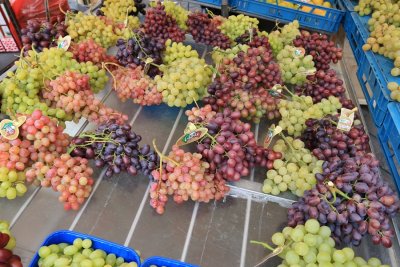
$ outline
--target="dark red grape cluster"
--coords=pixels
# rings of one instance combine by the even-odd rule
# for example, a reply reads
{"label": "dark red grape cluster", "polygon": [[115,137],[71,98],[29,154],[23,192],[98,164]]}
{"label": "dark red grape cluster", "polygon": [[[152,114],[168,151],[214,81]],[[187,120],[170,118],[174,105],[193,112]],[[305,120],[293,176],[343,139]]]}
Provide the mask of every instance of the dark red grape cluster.
{"label": "dark red grape cluster", "polygon": [[22,267],[23,265],[21,261],[21,258],[17,255],[13,254],[12,250],[6,248],[10,240],[10,235],[3,233],[0,232],[0,266],[9,267]]}
{"label": "dark red grape cluster", "polygon": [[335,96],[339,98],[345,98],[345,93],[346,89],[345,89],[343,80],[338,77],[336,71],[332,69],[325,70],[327,71],[322,70],[318,70],[315,75],[309,76],[307,77],[309,81],[305,84],[301,86],[296,86],[295,89],[296,94],[301,95],[310,96],[313,98],[313,102],[316,103],[320,102],[321,100],[330,96]]}
{"label": "dark red grape cluster", "polygon": [[255,47],[256,48],[262,46],[270,50],[271,50],[271,48],[269,40],[267,36],[263,36],[259,35],[258,30],[254,28],[253,28],[252,32],[247,32],[235,39],[235,43],[236,42],[240,44],[246,44],[251,47]]}
{"label": "dark red grape cluster", "polygon": [[342,48],[338,48],[332,40],[331,42],[326,34],[314,33],[310,34],[310,33],[306,31],[302,31],[300,36],[297,36],[293,43],[297,47],[302,47],[306,50],[306,54],[311,55],[315,63],[315,67],[319,70],[329,70],[329,64],[332,62],[336,64],[343,56]]}
{"label": "dark red grape cluster", "polygon": [[166,13],[164,5],[159,2],[157,2],[155,6],[147,9],[144,22],[142,26],[146,35],[152,38],[161,39],[164,44],[167,39],[177,42],[183,42],[185,39],[185,32],[181,29],[179,27],[175,19]]}
{"label": "dark red grape cluster", "polygon": [[228,36],[224,35],[218,27],[218,25],[220,22],[218,19],[214,20],[208,17],[208,15],[200,12],[194,12],[189,14],[188,19],[186,23],[188,27],[188,31],[192,36],[194,40],[198,43],[203,43],[214,47],[218,47],[222,49],[227,49],[231,47],[231,42]]}
{"label": "dark red grape cluster", "polygon": [[282,84],[281,74],[278,64],[273,61],[272,54],[269,49],[261,46],[256,48],[249,48],[247,52],[241,52],[232,60],[228,59],[224,59],[219,70],[220,76],[209,86],[208,90],[209,96],[204,99],[204,103],[212,105],[214,112],[228,107],[235,111],[239,111],[242,118],[259,122],[262,117],[266,116],[270,119],[276,118],[280,116],[277,106],[279,99],[274,97],[269,89],[276,84]]}
{"label": "dark red grape cluster", "polygon": [[[117,42],[118,51],[116,55],[117,60],[123,65],[126,66],[132,65],[137,66],[146,66],[146,60],[150,58],[154,64],[158,65],[162,64],[162,54],[165,49],[165,41],[156,38],[152,38],[143,34],[142,32],[136,30],[134,37],[127,40],[119,39]],[[159,69],[154,65],[148,64],[147,74],[152,77],[160,73]]]}
{"label": "dark red grape cluster", "polygon": [[210,172],[215,173],[217,179],[225,179],[231,181],[238,181],[241,177],[249,175],[250,168],[256,165],[264,167],[272,167],[273,161],[281,157],[281,153],[270,150],[257,145],[253,132],[251,132],[251,124],[240,121],[240,112],[237,111],[233,112],[229,109],[225,109],[222,113],[217,113],[214,118],[209,120],[205,125],[208,130],[208,136],[200,141],[197,146],[197,151],[202,154],[204,160],[210,162]]}
{"label": "dark red grape cluster", "polygon": [[118,174],[122,171],[126,171],[132,175],[136,175],[139,171],[146,175],[150,175],[153,170],[158,166],[159,162],[158,156],[147,144],[141,147],[138,145],[141,140],[141,136],[133,132],[129,124],[120,125],[115,123],[114,120],[99,126],[94,133],[84,133],[72,140],[71,155],[83,157],[89,159],[95,159],[95,163],[96,167],[100,167],[107,166],[106,176],[110,177],[114,174]]}
{"label": "dark red grape cluster", "polygon": [[136,8],[136,11],[133,12],[133,11],[128,14],[128,15],[132,16],[136,16],[140,13],[144,15],[146,14],[146,4],[141,0],[134,0],[134,4]]}
{"label": "dark red grape cluster", "polygon": [[359,152],[356,157],[343,160],[337,157],[333,158],[328,162],[325,162],[323,166],[323,173],[316,175],[318,183],[312,190],[306,191],[304,196],[297,202],[294,203],[288,212],[288,224],[293,227],[299,224],[303,224],[310,218],[316,219],[323,225],[330,227],[334,240],[339,244],[343,243],[348,244],[359,245],[363,236],[367,233],[371,235],[374,244],[381,244],[386,247],[391,247],[392,243],[391,238],[394,234],[390,224],[390,217],[399,211],[400,203],[396,193],[379,177],[379,161],[371,154],[366,154]]}
{"label": "dark red grape cluster", "polygon": [[301,138],[305,144],[306,148],[310,149],[314,155],[320,160],[330,160],[331,158],[338,157],[343,160],[356,156],[357,152],[370,152],[369,141],[369,137],[362,124],[354,125],[351,128],[349,132],[345,132],[337,128],[338,116],[328,116],[322,119],[309,119],[305,122],[306,126]]}
{"label": "dark red grape cluster", "polygon": [[57,46],[57,41],[59,36],[63,37],[67,35],[66,28],[64,21],[61,17],[57,17],[57,22],[53,24],[47,21],[41,22],[37,20],[29,20],[27,23],[27,27],[21,30],[21,40],[24,47],[26,51],[31,50],[32,48],[39,52],[46,48]]}

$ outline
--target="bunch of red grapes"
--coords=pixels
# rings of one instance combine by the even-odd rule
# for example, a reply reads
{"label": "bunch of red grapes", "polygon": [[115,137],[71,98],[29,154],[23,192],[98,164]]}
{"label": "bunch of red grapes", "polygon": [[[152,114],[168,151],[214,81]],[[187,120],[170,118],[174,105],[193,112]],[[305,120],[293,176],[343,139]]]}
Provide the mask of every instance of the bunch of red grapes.
{"label": "bunch of red grapes", "polygon": [[186,152],[174,144],[169,155],[165,157],[163,167],[161,173],[157,169],[152,172],[154,179],[150,187],[150,205],[155,209],[158,214],[163,214],[165,210],[165,206],[168,199],[168,195],[173,195],[173,200],[179,204],[190,199],[193,201],[204,202],[208,202],[211,200],[218,200],[222,199],[229,189],[222,178],[210,172],[210,164],[204,160],[201,154]]}
{"label": "bunch of red grapes", "polygon": [[57,46],[57,41],[60,36],[63,37],[67,35],[65,22],[62,17],[58,17],[56,23],[52,23],[45,21],[41,22],[37,20],[28,20],[26,28],[21,29],[21,40],[25,50],[27,51],[33,49],[39,52],[46,48]]}
{"label": "bunch of red grapes", "polygon": [[120,123],[122,123],[128,119],[128,116],[108,107],[95,98],[95,96],[90,87],[89,80],[89,76],[72,71],[66,71],[65,73],[59,76],[54,80],[48,82],[49,89],[43,90],[43,97],[51,108],[52,107],[62,108],[70,118],[76,121],[82,117],[86,118],[90,121],[97,123],[101,123],[111,119],[115,119]]}
{"label": "bunch of red grapes", "polygon": [[156,86],[151,78],[145,74],[141,66],[137,67],[118,68],[114,71],[112,71],[114,82],[113,88],[117,93],[118,97],[123,101],[126,101],[128,99],[132,99],[134,103],[144,106],[149,106],[162,104],[163,95],[158,91]]}
{"label": "bunch of red grapes", "polygon": [[0,232],[0,266],[9,267],[23,267],[23,265],[21,261],[21,258],[17,255],[13,254],[12,250],[6,248],[11,238],[9,234]]}
{"label": "bunch of red grapes", "polygon": [[323,173],[316,175],[318,183],[312,190],[306,191],[303,197],[297,202],[292,205],[288,212],[289,226],[293,227],[299,224],[303,224],[310,218],[317,219],[321,224],[330,227],[334,240],[339,244],[345,243],[346,244],[359,245],[363,236],[368,232],[372,237],[373,244],[381,244],[386,247],[392,247],[391,237],[395,234],[390,224],[390,218],[399,211],[400,203],[396,193],[390,188],[388,184],[381,179],[379,173],[379,161],[371,154],[367,154],[359,152],[355,157],[346,159],[332,158],[329,162],[325,162],[323,166]]}
{"label": "bunch of red grapes", "polygon": [[255,27],[250,34],[250,32],[247,32],[237,38],[236,38],[235,42],[242,44],[247,44],[248,46],[256,48],[262,46],[268,49],[269,50],[271,50],[271,46],[268,37],[259,35],[259,33],[257,29]]}
{"label": "bunch of red grapes", "polygon": [[82,41],[78,43],[73,43],[71,46],[71,51],[75,59],[79,62],[85,62],[90,61],[97,66],[102,67],[102,62],[111,62],[116,63],[117,61],[114,56],[107,55],[107,50],[97,43],[92,39],[87,39],[89,40]]}
{"label": "bunch of red grapes", "polygon": [[52,187],[53,190],[60,193],[59,200],[60,202],[64,203],[64,210],[78,210],[79,208],[89,196],[94,182],[93,177],[92,179],[93,170],[89,165],[87,159],[79,157],[72,157],[68,154],[62,154],[61,156],[54,159],[50,165],[48,162],[36,162],[28,172],[26,175],[29,180],[34,177],[39,181],[41,186],[46,187]]}
{"label": "bunch of red grapes", "polygon": [[326,34],[314,33],[310,33],[306,31],[302,31],[300,36],[297,36],[293,43],[297,47],[302,47],[306,50],[306,54],[312,56],[315,63],[315,67],[319,70],[328,70],[330,66],[328,65],[332,62],[336,64],[340,60],[341,60],[343,55],[342,48],[338,48],[332,40],[331,42]]}
{"label": "bunch of red grapes", "polygon": [[207,104],[200,108],[201,107],[194,107],[190,110],[186,110],[184,114],[188,117],[188,121],[194,123],[207,123],[212,119],[215,117],[216,113],[217,112],[213,111],[211,105],[209,105]]}
{"label": "bunch of red grapes", "polygon": [[166,40],[170,39],[175,42],[183,42],[185,39],[185,32],[181,29],[179,27],[175,19],[171,16],[166,13],[164,5],[159,2],[157,2],[155,6],[147,9],[144,22],[142,25],[144,31],[147,36],[153,38],[162,40],[164,44]]}
{"label": "bunch of red grapes", "polygon": [[329,160],[332,158],[338,157],[343,160],[356,156],[357,152],[366,152],[370,151],[369,142],[369,137],[362,124],[354,125],[351,128],[349,132],[345,132],[337,128],[338,116],[328,116],[322,119],[309,119],[305,122],[306,126],[301,138],[305,144],[306,148],[310,149],[315,157],[316,157],[320,160]]}
{"label": "bunch of red grapes", "polygon": [[14,170],[23,171],[29,167],[30,167],[33,162],[41,161],[42,162],[51,162],[61,154],[66,152],[68,144],[69,144],[68,135],[63,133],[63,127],[59,126],[56,120],[43,115],[40,110],[35,110],[32,114],[27,116],[25,123],[19,128],[20,133],[17,139],[13,140],[8,140],[2,137],[0,144],[1,157],[0,166],[6,167],[10,170]]}
{"label": "bunch of red grapes", "polygon": [[279,99],[274,97],[270,89],[277,84],[282,84],[279,65],[273,61],[271,50],[264,47],[258,47],[256,48],[249,48],[247,52],[241,52],[232,60],[228,59],[224,59],[219,70],[221,74],[208,88],[209,96],[204,99],[204,102],[211,105],[215,111],[219,111],[220,109],[229,108],[240,113],[242,118],[259,122],[265,115],[269,119],[277,118],[280,116],[277,106]]}
{"label": "bunch of red grapes", "polygon": [[188,19],[186,23],[188,27],[188,31],[192,36],[197,43],[201,43],[215,47],[218,47],[222,49],[226,49],[231,47],[231,42],[228,36],[224,35],[218,27],[220,21],[216,19],[212,19],[207,16],[209,15],[199,12],[194,12],[189,14]]}
{"label": "bunch of red grapes", "polygon": [[313,75],[308,77],[309,82],[301,86],[295,86],[295,90],[296,94],[301,95],[310,96],[313,98],[313,102],[316,103],[320,102],[322,99],[326,98],[326,99],[330,96],[335,96],[340,99],[345,98],[345,93],[346,89],[345,89],[343,80],[338,77],[336,71],[332,69],[325,70],[319,70]]}
{"label": "bunch of red grapes", "polygon": [[240,121],[240,112],[236,111],[232,112],[230,109],[226,109],[221,113],[217,113],[214,118],[205,123],[209,135],[202,139],[197,146],[197,151],[203,155],[203,160],[210,162],[210,172],[215,172],[216,178],[221,179],[225,179],[229,181],[238,181],[242,177],[249,175],[250,168],[256,165],[271,168],[275,159],[281,158],[281,153],[270,150],[257,145],[253,132],[251,132],[251,124]]}

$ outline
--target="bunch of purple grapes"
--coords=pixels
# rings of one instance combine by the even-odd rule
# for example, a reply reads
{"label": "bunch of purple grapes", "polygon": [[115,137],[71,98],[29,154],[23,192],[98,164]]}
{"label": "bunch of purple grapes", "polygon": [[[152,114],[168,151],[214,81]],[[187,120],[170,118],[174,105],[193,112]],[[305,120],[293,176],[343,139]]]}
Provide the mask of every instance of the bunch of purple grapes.
{"label": "bunch of purple grapes", "polygon": [[309,119],[305,122],[306,126],[301,138],[305,144],[306,148],[310,149],[314,155],[320,160],[330,160],[331,158],[338,157],[343,160],[352,157],[356,156],[357,152],[370,152],[369,141],[369,137],[362,124],[354,125],[351,128],[349,132],[345,132],[337,128],[338,116],[328,116],[319,120],[317,119]]}
{"label": "bunch of purple grapes", "polygon": [[208,15],[200,12],[194,12],[189,14],[188,19],[186,23],[188,27],[188,31],[192,36],[194,40],[198,43],[203,43],[214,47],[218,47],[222,49],[227,49],[231,47],[231,42],[228,36],[224,35],[218,27],[220,22],[220,21],[209,18]]}
{"label": "bunch of purple grapes", "polygon": [[165,6],[158,1],[155,6],[147,9],[145,19],[142,27],[146,35],[152,38],[161,39],[164,44],[167,39],[177,42],[183,42],[185,39],[185,32],[181,29],[179,27],[175,19],[171,16],[167,14],[165,10]]}
{"label": "bunch of purple grapes", "polygon": [[205,126],[208,130],[208,136],[200,141],[197,146],[197,151],[202,154],[204,160],[210,162],[210,172],[215,172],[218,179],[225,179],[231,181],[238,181],[240,178],[249,174],[250,167],[257,165],[265,167],[269,166],[272,167],[273,161],[281,157],[281,153],[266,149],[257,145],[253,132],[251,132],[251,124],[240,121],[240,112],[233,112],[229,109],[225,109],[223,113],[217,113],[214,118],[209,120]]}
{"label": "bunch of purple grapes", "polygon": [[254,28],[253,28],[251,32],[249,31],[243,34],[237,38],[235,40],[236,43],[241,44],[245,44],[251,47],[257,48],[258,47],[262,46],[266,48],[271,51],[272,54],[270,43],[268,37],[264,36],[260,36],[258,32],[258,29]]}
{"label": "bunch of purple grapes", "polygon": [[146,60],[150,58],[154,64],[147,63],[148,65],[147,74],[152,77],[160,73],[159,69],[154,65],[159,65],[162,64],[162,54],[165,49],[165,42],[159,39],[149,37],[145,35],[141,32],[137,31],[134,37],[127,40],[119,39],[117,43],[118,50],[116,56],[117,59],[122,65],[127,66],[131,65],[136,66],[146,66]]}
{"label": "bunch of purple grapes", "polygon": [[302,31],[300,36],[297,36],[293,43],[297,47],[302,47],[306,50],[306,54],[312,56],[315,63],[315,67],[319,70],[328,70],[330,67],[330,63],[332,62],[336,64],[343,56],[342,48],[338,48],[332,40],[331,42],[326,34],[314,33],[311,34],[307,31]]}
{"label": "bunch of purple grapes", "polygon": [[356,157],[343,160],[337,157],[333,158],[328,162],[325,162],[323,166],[323,174],[316,174],[317,184],[312,190],[306,191],[303,197],[298,201],[292,205],[288,212],[288,224],[293,227],[299,224],[303,224],[310,218],[316,219],[323,225],[330,227],[333,237],[337,244],[343,243],[348,244],[359,245],[363,236],[368,232],[372,237],[373,244],[381,244],[386,247],[391,247],[392,243],[391,239],[394,234],[390,224],[390,217],[399,212],[400,206],[400,202],[394,191],[380,178],[379,171],[379,161],[371,154],[366,154],[359,152]]}
{"label": "bunch of purple grapes", "polygon": [[326,98],[326,99],[330,96],[335,96],[339,98],[345,98],[345,89],[343,80],[337,77],[336,71],[332,69],[325,70],[327,71],[321,70],[317,71],[316,74],[312,76],[308,76],[309,82],[304,85],[300,86],[296,86],[295,89],[296,94],[301,95],[311,96],[313,98],[313,102],[316,103],[320,102],[322,99]]}
{"label": "bunch of purple grapes", "polygon": [[109,177],[122,171],[126,171],[132,175],[136,175],[139,171],[146,175],[150,176],[152,171],[157,168],[159,161],[158,155],[152,150],[148,144],[140,147],[141,136],[133,132],[129,124],[120,125],[115,123],[114,120],[99,126],[94,133],[84,133],[72,140],[72,150],[71,155],[83,157],[89,159],[95,159],[95,163],[96,167],[108,166],[105,175]]}
{"label": "bunch of purple grapes", "polygon": [[59,36],[63,37],[67,35],[66,28],[64,21],[61,17],[57,17],[57,22],[53,24],[49,22],[45,21],[41,22],[37,20],[28,20],[26,28],[21,29],[21,40],[24,47],[26,51],[33,49],[39,52],[46,48],[57,46],[57,41]]}

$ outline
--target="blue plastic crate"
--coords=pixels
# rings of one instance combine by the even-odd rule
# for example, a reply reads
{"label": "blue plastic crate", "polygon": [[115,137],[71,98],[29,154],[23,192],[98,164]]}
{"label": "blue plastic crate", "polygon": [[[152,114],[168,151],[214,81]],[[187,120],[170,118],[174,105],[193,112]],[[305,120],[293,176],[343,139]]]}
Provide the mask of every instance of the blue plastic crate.
{"label": "blue plastic crate", "polygon": [[198,2],[211,5],[215,6],[220,7],[222,3],[222,0],[196,0],[196,2]]}
{"label": "blue plastic crate", "polygon": [[[337,32],[340,24],[344,16],[345,11],[333,8],[327,8],[322,6],[318,6],[294,0],[285,0],[298,6],[298,8],[296,9],[285,7],[263,1],[253,0],[232,0],[230,3],[231,7],[237,10],[269,19],[278,20],[284,22],[291,22],[294,20],[298,20],[301,26],[310,29],[332,33]],[[316,9],[323,10],[326,12],[325,16],[321,16],[313,13]],[[302,11],[300,7],[307,7],[311,8],[309,12]],[[337,7],[337,0],[332,0],[331,2],[333,7]]]}
{"label": "blue plastic crate", "polygon": [[[72,244],[76,238],[86,239],[90,239],[92,242],[92,247],[96,249],[101,249],[108,253],[114,253],[118,257],[122,257],[127,262],[136,262],[139,267],[141,266],[140,258],[138,254],[132,249],[112,242],[101,239],[97,237],[81,233],[65,230],[59,230],[49,235],[42,244],[41,246],[47,246],[53,244],[65,243]],[[38,267],[39,256],[37,251],[29,266],[32,267]]]}
{"label": "blue plastic crate", "polygon": [[347,11],[352,12],[354,11],[354,7],[358,4],[356,1],[350,0],[339,0],[338,3],[342,10],[343,10]]}
{"label": "blue plastic crate", "polygon": [[157,266],[158,267],[198,267],[198,266],[171,259],[155,256],[147,259],[143,262],[142,267],[149,267],[153,265]]}
{"label": "blue plastic crate", "polygon": [[381,128],[378,129],[378,135],[380,143],[383,149],[386,160],[388,164],[398,191],[400,194],[400,177],[398,168],[400,168],[400,104],[398,103],[392,102],[388,104],[388,113]]}
{"label": "blue plastic crate", "polygon": [[361,87],[375,123],[377,127],[380,127],[382,124],[387,112],[387,106],[390,100],[390,98],[383,82],[383,78],[379,76],[379,69],[376,62],[372,61],[367,54],[359,65],[357,72],[357,77],[359,81]]}
{"label": "blue plastic crate", "polygon": [[363,61],[364,53],[362,49],[362,46],[365,42],[361,33],[358,29],[356,21],[356,16],[359,16],[353,12],[347,12],[345,16],[344,23],[344,29],[351,48],[358,65]]}

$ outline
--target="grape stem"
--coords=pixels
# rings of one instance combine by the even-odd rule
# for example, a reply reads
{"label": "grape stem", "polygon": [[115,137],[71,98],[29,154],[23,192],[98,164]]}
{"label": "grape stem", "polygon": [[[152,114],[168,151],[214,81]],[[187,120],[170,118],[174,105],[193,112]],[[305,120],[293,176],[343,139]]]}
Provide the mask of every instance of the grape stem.
{"label": "grape stem", "polygon": [[[153,145],[154,149],[159,156],[160,158],[160,164],[161,162],[160,167],[161,165],[160,169],[162,168],[162,164],[164,158],[165,159],[172,162],[173,163],[177,166],[180,166],[180,164],[174,160],[160,152],[156,145],[156,139],[153,139]],[[161,174],[161,169],[160,171],[160,176]]]}
{"label": "grape stem", "polygon": [[343,197],[344,198],[348,200],[351,200],[351,198],[346,194],[335,186],[333,183],[334,182],[329,181],[327,184],[330,189],[330,190],[333,194],[337,193]]}
{"label": "grape stem", "polygon": [[269,244],[263,242],[252,240],[249,242],[252,244],[260,245],[269,250],[273,251],[276,249],[272,248]]}

